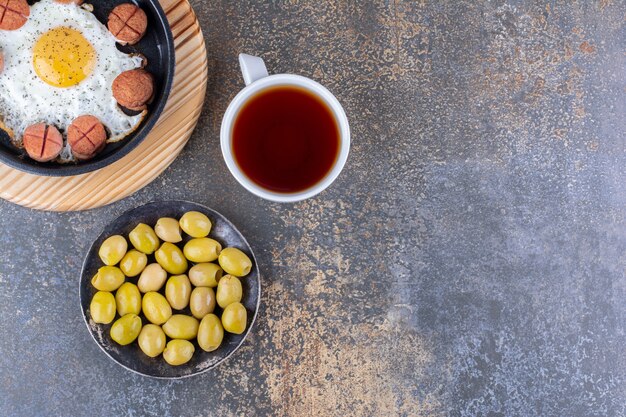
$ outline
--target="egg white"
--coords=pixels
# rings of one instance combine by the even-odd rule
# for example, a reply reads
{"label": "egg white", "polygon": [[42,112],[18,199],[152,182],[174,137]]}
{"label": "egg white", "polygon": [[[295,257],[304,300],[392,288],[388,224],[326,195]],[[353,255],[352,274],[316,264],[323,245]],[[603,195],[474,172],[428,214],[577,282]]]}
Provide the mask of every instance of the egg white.
{"label": "egg white", "polygon": [[[13,138],[17,145],[21,145],[22,134],[27,127],[35,123],[44,122],[57,126],[62,132],[66,131],[71,122],[80,115],[90,114],[98,117],[110,132],[110,142],[121,139],[133,131],[140,123],[145,113],[133,116],[128,116],[120,110],[112,93],[112,83],[117,76],[124,71],[142,67],[142,57],[124,54],[116,48],[116,39],[108,30],[85,6],[58,3],[53,0],[42,0],[31,6],[30,16],[26,24],[16,31],[0,30],[0,48],[4,56],[4,69],[0,75],[0,118],[6,128],[11,131]],[[38,77],[33,66],[33,47],[42,34],[61,26],[68,27],[79,31],[91,44],[96,52],[97,61],[92,73],[77,85],[64,88],[51,86]],[[61,159],[71,159],[67,145]]]}

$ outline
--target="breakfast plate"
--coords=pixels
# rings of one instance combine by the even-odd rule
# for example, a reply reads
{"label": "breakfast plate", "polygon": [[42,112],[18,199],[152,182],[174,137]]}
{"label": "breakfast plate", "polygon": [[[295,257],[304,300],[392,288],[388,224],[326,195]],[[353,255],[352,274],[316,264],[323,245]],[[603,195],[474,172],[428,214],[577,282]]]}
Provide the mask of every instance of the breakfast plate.
{"label": "breakfast plate", "polygon": [[165,11],[174,39],[176,64],[172,88],[166,105],[159,119],[148,135],[136,148],[120,159],[100,169],[77,176],[48,176],[25,172],[0,162],[0,197],[19,205],[40,210],[67,211],[85,210],[103,206],[124,198],[149,184],[175,160],[190,138],[203,109],[208,77],[208,60],[203,34],[193,9],[187,0],[160,0],[161,7]]}
{"label": "breakfast plate", "polygon": [[[124,213],[106,227],[92,245],[86,255],[82,270],[79,289],[81,307],[86,325],[94,340],[111,359],[127,369],[140,374],[160,378],[181,378],[198,374],[213,368],[231,356],[242,344],[253,326],[259,307],[261,287],[258,264],[248,243],[235,226],[219,213],[209,208],[196,203],[184,201],[169,201],[165,202],[152,202]],[[161,355],[151,358],[144,353],[136,341],[124,346],[117,344],[110,335],[112,324],[98,324],[93,319],[94,312],[90,311],[92,299],[98,291],[92,284],[92,279],[103,265],[99,252],[104,242],[110,237],[116,235],[127,236],[140,222],[153,227],[161,217],[179,219],[187,212],[198,212],[207,216],[212,224],[209,237],[220,243],[223,248],[237,247],[251,259],[251,267],[248,273],[240,279],[243,294],[240,302],[247,311],[245,330],[240,334],[233,334],[226,331],[221,345],[215,350],[207,352],[200,348],[197,341],[193,340],[195,351],[189,362],[176,366],[166,363]],[[126,282],[137,284],[141,289],[140,278],[126,278]],[[148,322],[143,308],[139,316],[145,326]],[[181,247],[192,240],[188,235],[177,245]],[[189,314],[189,306],[179,311],[174,310],[174,314]],[[155,255],[148,255],[148,263],[154,263]],[[219,316],[223,311],[218,305],[214,313]],[[157,291],[167,296],[166,290],[162,288]],[[218,304],[221,304],[218,290]]]}
{"label": "breakfast plate", "polygon": [[[51,98],[74,92],[81,97],[89,97],[77,111],[82,111],[110,98],[89,95],[89,86],[104,78],[101,74],[122,59],[134,60],[134,64],[128,64],[119,68],[133,68],[138,65],[145,65],[144,69],[152,76],[154,83],[154,94],[144,114],[130,113],[127,119],[133,121],[132,128],[122,129],[118,140],[112,140],[117,126],[115,118],[110,116],[106,127],[110,132],[106,146],[91,159],[68,162],[76,152],[63,151],[59,157],[50,162],[39,162],[27,156],[25,150],[19,147],[21,136],[0,131],[0,162],[19,170],[42,176],[74,176],[103,168],[126,156],[143,141],[155,125],[165,106],[172,86],[175,69],[175,56],[174,39],[165,13],[157,0],[141,0],[133,2],[145,13],[147,20],[145,35],[137,42],[130,45],[112,44],[113,51],[96,44],[103,36],[97,31],[105,31],[112,12],[116,7],[130,1],[106,0],[95,2],[90,6],[82,6],[91,9],[91,13],[75,6],[59,5],[49,0],[31,2],[31,22],[14,31],[6,31],[5,41],[21,39],[18,32],[43,33],[49,28],[52,33],[61,19],[54,19],[45,14],[63,13],[65,7],[69,11],[78,11],[75,25],[79,27],[77,39],[87,39],[96,48],[97,58],[86,79],[71,88],[49,87],[40,81],[38,89],[50,89],[49,95],[39,94],[47,100],[36,101],[27,99],[23,106],[10,106],[19,107],[21,111],[42,112]],[[38,46],[42,43],[42,38],[25,53],[36,55]],[[97,23],[81,23],[81,19],[96,17]],[[29,57],[24,56],[22,60],[13,62],[17,66],[18,62],[23,66]],[[19,77],[14,76],[7,82],[19,84]],[[50,8],[46,13],[37,13],[44,5]],[[51,38],[50,45],[59,45],[58,39]],[[69,121],[60,127],[62,134],[68,127]],[[15,69],[14,74],[24,72],[16,67],[7,70]],[[76,102],[67,105],[77,107]],[[36,74],[41,75],[35,65]],[[119,119],[123,119],[124,115],[120,113]],[[27,116],[32,120],[36,115]],[[60,159],[69,163],[59,163]],[[51,50],[43,48],[44,53]]]}

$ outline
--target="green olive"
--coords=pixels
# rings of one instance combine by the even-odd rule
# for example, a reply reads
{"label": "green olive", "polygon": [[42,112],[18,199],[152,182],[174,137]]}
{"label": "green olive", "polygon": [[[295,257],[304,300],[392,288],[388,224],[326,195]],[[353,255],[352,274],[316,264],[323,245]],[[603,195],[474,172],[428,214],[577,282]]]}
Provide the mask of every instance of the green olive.
{"label": "green olive", "polygon": [[197,238],[207,237],[211,230],[212,224],[208,217],[202,213],[195,211],[191,211],[186,213],[181,217],[180,221],[180,225],[183,231],[192,237]]}
{"label": "green olive", "polygon": [[189,303],[191,291],[191,283],[186,275],[177,275],[169,278],[165,287],[165,295],[167,300],[173,309],[181,310],[187,307]]}
{"label": "green olive", "polygon": [[240,302],[242,298],[243,291],[241,282],[237,277],[230,275],[226,275],[221,278],[218,284],[217,290],[216,297],[217,302],[220,307],[224,308],[230,304]]}
{"label": "green olive", "polygon": [[252,263],[249,257],[243,252],[236,248],[232,247],[230,248],[226,248],[221,251],[219,255],[219,263],[220,265],[226,273],[240,277],[246,276],[250,271],[252,267]]}
{"label": "green olive", "polygon": [[162,240],[168,242],[177,243],[182,241],[181,231],[179,222],[175,219],[171,218],[160,218],[157,222],[155,226],[155,231],[158,237]]}
{"label": "green olive", "polygon": [[245,331],[247,323],[247,312],[244,306],[240,303],[234,303],[227,306],[224,310],[221,318],[224,329],[230,333],[241,334]]}
{"label": "green olive", "polygon": [[128,251],[121,261],[120,264],[120,268],[125,275],[129,277],[134,277],[138,275],[143,271],[147,264],[148,260],[146,254],[134,249]]}
{"label": "green olive", "polygon": [[189,269],[189,279],[194,286],[201,287],[217,287],[218,283],[222,276],[223,272],[222,268],[218,265],[213,263],[198,263]]}
{"label": "green olive", "polygon": [[208,314],[214,311],[216,303],[216,298],[214,290],[208,287],[196,287],[191,293],[189,305],[192,315],[198,319],[201,319]]}
{"label": "green olive", "polygon": [[166,322],[172,315],[172,311],[171,307],[164,296],[156,292],[149,292],[144,295],[142,302],[142,310],[145,316],[151,323],[160,325]]}
{"label": "green olive", "polygon": [[144,293],[151,291],[159,291],[164,284],[167,278],[167,272],[157,263],[153,263],[145,267],[140,276],[138,280],[137,285],[140,291]]}
{"label": "green olive", "polygon": [[168,242],[164,242],[161,246],[155,253],[155,257],[158,263],[168,272],[176,275],[185,273],[188,268],[187,260],[180,249],[172,243]]}
{"label": "green olive", "polygon": [[116,304],[115,299],[112,293],[104,291],[97,291],[94,295],[90,304],[90,308],[89,309],[92,320],[96,323],[105,324],[111,323],[115,317],[116,313]]}
{"label": "green olive", "polygon": [[131,313],[123,316],[114,322],[110,330],[110,337],[116,342],[121,345],[127,345],[133,342],[138,336],[142,327],[142,322],[139,316]]}
{"label": "green olive", "polygon": [[159,240],[154,230],[149,226],[143,223],[139,223],[129,234],[129,238],[134,247],[138,250],[144,253],[149,255],[155,252],[159,246]]}
{"label": "green olive", "polygon": [[175,314],[162,326],[163,330],[167,336],[173,339],[181,339],[190,340],[196,337],[198,331],[199,323],[196,318],[182,314]]}
{"label": "green olive", "polygon": [[190,342],[186,340],[181,340],[175,339],[168,342],[166,347],[163,353],[163,357],[168,364],[175,366],[184,364],[188,362],[192,357],[195,350],[194,345]]}
{"label": "green olive", "polygon": [[117,310],[120,316],[132,313],[138,315],[141,311],[142,298],[138,288],[134,283],[126,282],[120,286],[115,295]]}
{"label": "green olive", "polygon": [[128,245],[126,239],[122,236],[118,235],[114,235],[106,239],[102,244],[99,250],[99,255],[104,264],[109,266],[116,265],[122,259],[125,254],[127,250]]}
{"label": "green olive", "polygon": [[149,357],[155,357],[159,355],[164,351],[166,344],[166,336],[161,327],[153,324],[147,324],[142,328],[138,338],[138,343],[142,351]]}
{"label": "green olive", "polygon": [[221,244],[215,240],[210,238],[195,238],[186,243],[183,250],[186,258],[191,261],[197,263],[211,262],[217,259],[222,249]]}
{"label": "green olive", "polygon": [[93,286],[97,289],[101,291],[115,291],[124,283],[125,277],[122,271],[118,268],[114,266],[104,266],[98,269],[98,273],[92,278],[91,282]]}
{"label": "green olive", "polygon": [[205,351],[210,352],[216,350],[221,345],[224,334],[224,330],[220,319],[214,314],[207,314],[202,320],[199,325],[197,337],[198,345]]}

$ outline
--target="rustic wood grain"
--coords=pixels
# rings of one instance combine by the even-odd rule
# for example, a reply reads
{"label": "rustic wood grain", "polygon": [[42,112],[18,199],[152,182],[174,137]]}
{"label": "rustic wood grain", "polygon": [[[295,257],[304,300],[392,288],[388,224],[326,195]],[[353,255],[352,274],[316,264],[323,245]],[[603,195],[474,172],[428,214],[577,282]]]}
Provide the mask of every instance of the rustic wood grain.
{"label": "rustic wood grain", "polygon": [[103,169],[83,175],[70,177],[46,177],[25,173],[0,163],[0,197],[20,205],[36,209],[56,211],[75,211],[100,207],[122,199],[142,188],[151,182],[172,163],[187,142],[198,120],[206,92],[207,76],[207,59],[204,39],[194,12],[187,0],[161,0],[161,4],[167,15],[174,37],[176,52],[176,67],[173,85],[168,102],[158,122],[144,141],[127,156]]}

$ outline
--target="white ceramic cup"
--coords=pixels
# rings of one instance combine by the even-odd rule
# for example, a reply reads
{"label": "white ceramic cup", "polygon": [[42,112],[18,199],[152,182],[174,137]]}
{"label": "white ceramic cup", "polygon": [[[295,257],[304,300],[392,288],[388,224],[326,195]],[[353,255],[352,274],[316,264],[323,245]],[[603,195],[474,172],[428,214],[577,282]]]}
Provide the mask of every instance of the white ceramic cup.
{"label": "white ceramic cup", "polygon": [[[239,60],[246,87],[238,93],[227,109],[223,118],[221,128],[221,148],[226,163],[230,171],[241,185],[254,194],[265,199],[277,202],[294,202],[303,200],[314,196],[326,189],[339,175],[346,163],[350,146],[350,130],[346,115],[342,107],[333,94],[320,84],[308,78],[296,75],[286,74],[268,75],[263,59],[245,54],[239,54]],[[331,109],[339,130],[340,140],[338,156],[334,164],[325,177],[308,189],[294,193],[280,193],[263,188],[248,178],[235,161],[232,149],[232,138],[233,126],[239,112],[243,105],[260,91],[277,86],[285,86],[283,85],[295,86],[306,89],[322,100]]]}

